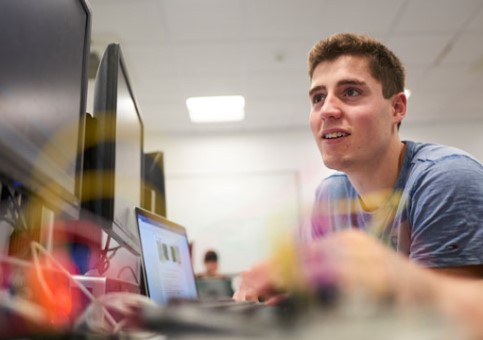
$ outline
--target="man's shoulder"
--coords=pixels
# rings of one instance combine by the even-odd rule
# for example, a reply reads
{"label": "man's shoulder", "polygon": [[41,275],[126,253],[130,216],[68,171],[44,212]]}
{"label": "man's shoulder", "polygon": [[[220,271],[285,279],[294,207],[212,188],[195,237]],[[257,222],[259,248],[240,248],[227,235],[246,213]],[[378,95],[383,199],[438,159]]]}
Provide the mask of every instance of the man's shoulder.
{"label": "man's shoulder", "polygon": [[407,141],[406,144],[409,149],[411,163],[415,164],[419,162],[420,163],[435,163],[449,161],[453,159],[465,159],[470,160],[473,162],[479,163],[472,155],[467,152],[455,147],[439,144]]}
{"label": "man's shoulder", "polygon": [[428,181],[437,185],[445,183],[447,185],[451,183],[456,184],[460,181],[464,181],[470,178],[483,178],[483,165],[468,153],[457,148],[443,145],[424,143],[414,143],[408,144],[410,155],[410,159],[407,166],[408,176],[406,180],[409,183],[428,183]]}
{"label": "man's shoulder", "polygon": [[348,177],[347,174],[340,172],[336,172],[323,179],[319,187],[330,187],[331,189],[340,188],[344,188],[351,185]]}
{"label": "man's shoulder", "polygon": [[339,172],[335,172],[322,180],[322,181],[317,188],[316,193],[317,197],[329,197],[334,198],[347,197],[351,195],[354,191],[348,177],[345,173]]}

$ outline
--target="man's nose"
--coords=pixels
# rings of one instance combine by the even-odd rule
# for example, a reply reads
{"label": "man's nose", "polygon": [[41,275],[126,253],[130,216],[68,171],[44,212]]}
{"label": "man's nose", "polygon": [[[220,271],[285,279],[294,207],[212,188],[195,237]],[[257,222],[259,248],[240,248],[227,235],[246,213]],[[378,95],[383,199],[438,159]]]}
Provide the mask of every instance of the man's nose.
{"label": "man's nose", "polygon": [[320,114],[322,119],[334,118],[338,118],[340,117],[342,112],[340,100],[335,96],[331,94],[327,95],[321,108]]}

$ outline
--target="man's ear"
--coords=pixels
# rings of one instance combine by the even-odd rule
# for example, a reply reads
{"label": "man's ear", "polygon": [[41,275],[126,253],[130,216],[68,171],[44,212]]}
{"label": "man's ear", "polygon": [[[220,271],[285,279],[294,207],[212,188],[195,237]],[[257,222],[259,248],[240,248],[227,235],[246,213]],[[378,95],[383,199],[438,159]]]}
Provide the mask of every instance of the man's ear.
{"label": "man's ear", "polygon": [[394,123],[398,124],[399,123],[403,120],[406,114],[407,102],[407,98],[404,92],[399,92],[393,96],[392,102],[393,116]]}

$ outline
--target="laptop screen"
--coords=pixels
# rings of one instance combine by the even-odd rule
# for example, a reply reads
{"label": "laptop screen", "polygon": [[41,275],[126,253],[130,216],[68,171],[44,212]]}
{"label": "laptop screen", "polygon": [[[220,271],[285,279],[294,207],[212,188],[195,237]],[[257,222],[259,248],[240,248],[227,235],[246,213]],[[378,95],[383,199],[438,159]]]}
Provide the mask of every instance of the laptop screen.
{"label": "laptop screen", "polygon": [[185,228],[172,222],[161,216],[136,208],[136,217],[139,230],[145,280],[147,294],[152,300],[161,305],[165,305],[172,299],[180,299],[197,300],[198,296],[189,249],[188,241]]}

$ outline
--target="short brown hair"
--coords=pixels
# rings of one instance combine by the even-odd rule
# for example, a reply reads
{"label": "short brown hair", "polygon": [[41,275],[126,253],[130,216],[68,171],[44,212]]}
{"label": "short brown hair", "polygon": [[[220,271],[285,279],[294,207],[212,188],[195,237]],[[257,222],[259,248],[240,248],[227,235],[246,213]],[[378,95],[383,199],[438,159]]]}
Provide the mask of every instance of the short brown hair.
{"label": "short brown hair", "polygon": [[369,62],[369,66],[372,76],[382,83],[383,95],[386,99],[397,93],[404,91],[405,83],[405,72],[404,67],[398,57],[382,43],[369,36],[350,33],[339,33],[322,40],[315,44],[310,51],[308,59],[309,76],[312,78],[315,69],[319,63],[326,61],[332,61],[341,56],[347,55],[367,57]]}
{"label": "short brown hair", "polygon": [[218,257],[217,253],[213,250],[208,250],[205,254],[204,258],[204,262],[216,262],[218,261]]}

